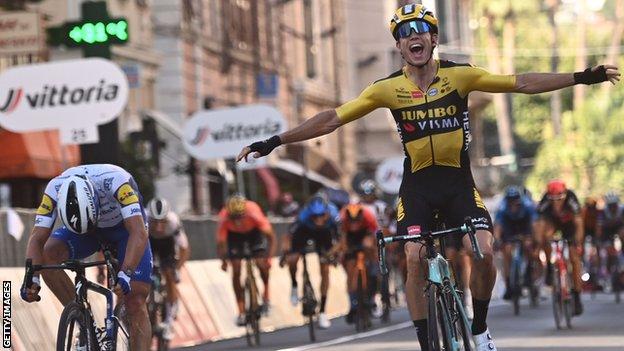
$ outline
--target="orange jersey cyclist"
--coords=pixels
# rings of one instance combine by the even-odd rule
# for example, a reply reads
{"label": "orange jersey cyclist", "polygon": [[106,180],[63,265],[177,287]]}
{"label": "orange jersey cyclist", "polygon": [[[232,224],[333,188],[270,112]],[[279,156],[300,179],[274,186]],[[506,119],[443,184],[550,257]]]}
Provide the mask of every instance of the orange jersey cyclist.
{"label": "orange jersey cyclist", "polygon": [[[377,108],[390,108],[401,137],[405,154],[404,171],[400,194],[398,234],[405,234],[409,226],[420,226],[422,230],[428,229],[432,211],[438,209],[451,227],[458,225],[465,215],[476,219],[477,239],[486,257],[482,260],[474,260],[470,281],[470,287],[473,295],[474,319],[472,330],[478,350],[496,350],[486,324],[487,312],[496,274],[492,258],[492,232],[490,216],[474,186],[467,149],[471,138],[467,104],[469,92],[476,91],[497,93],[514,92],[531,94],[551,91],[578,84],[591,84],[609,81],[615,84],[620,78],[617,66],[603,65],[573,73],[531,73],[512,75],[496,75],[470,65],[434,59],[433,52],[438,43],[438,20],[432,11],[419,4],[408,4],[398,9],[390,21],[390,31],[405,62],[404,67],[387,77],[374,82],[356,98],[335,109],[323,111],[292,129],[263,141],[255,142],[241,150],[238,161],[252,153],[255,158],[266,155],[280,145],[306,140],[330,133],[345,124],[363,117]],[[422,292],[425,282],[419,253],[421,245],[408,242],[405,247],[408,267],[406,289],[408,305],[422,348],[428,349],[426,300]]]}
{"label": "orange jersey cyclist", "polygon": [[219,222],[217,232],[217,249],[222,262],[222,270],[227,270],[227,260],[229,259],[233,272],[233,287],[237,301],[238,310],[239,314],[236,321],[237,325],[245,325],[244,293],[241,283],[241,259],[250,254],[259,270],[264,287],[263,298],[263,310],[267,313],[269,306],[269,280],[270,258],[274,252],[274,232],[270,223],[256,202],[251,201],[240,195],[233,195],[227,201],[226,206],[219,212]]}

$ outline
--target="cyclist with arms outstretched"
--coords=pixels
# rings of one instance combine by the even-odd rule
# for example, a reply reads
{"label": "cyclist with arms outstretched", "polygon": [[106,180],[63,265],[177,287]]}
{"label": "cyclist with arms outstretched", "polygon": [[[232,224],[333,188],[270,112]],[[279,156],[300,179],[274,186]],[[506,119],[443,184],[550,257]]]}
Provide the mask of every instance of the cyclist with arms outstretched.
{"label": "cyclist with arms outstretched", "polygon": [[[243,148],[238,157],[239,161],[251,153],[256,157],[267,155],[278,146],[310,139],[328,134],[345,124],[360,118],[378,108],[389,108],[396,122],[404,147],[405,157],[403,177],[400,193],[398,228],[399,234],[407,234],[410,227],[418,226],[423,231],[428,230],[433,209],[438,209],[450,227],[461,225],[465,216],[471,216],[477,229],[476,237],[486,258],[474,261],[469,285],[473,294],[474,320],[472,328],[478,350],[496,350],[493,341],[487,329],[486,316],[496,275],[492,251],[492,228],[490,216],[475,187],[470,168],[468,148],[471,139],[468,112],[468,94],[472,91],[497,92],[502,93],[517,92],[530,94],[551,91],[578,84],[592,84],[606,81],[617,82],[620,76],[617,67],[609,65],[600,66],[575,73],[532,73],[512,75],[497,75],[476,67],[433,58],[433,52],[438,43],[438,20],[432,11],[419,4],[409,4],[398,9],[390,21],[390,29],[406,65],[391,75],[373,83],[356,98],[335,109],[323,111],[293,129]],[[405,247],[408,264],[408,274],[406,288],[408,306],[423,349],[428,348],[426,299],[422,292],[425,285],[420,249],[422,245],[409,242]],[[466,236],[464,246],[470,247]]]}
{"label": "cyclist with arms outstretched", "polygon": [[[70,259],[83,259],[97,252],[100,248],[102,243],[112,245],[116,250],[121,267],[117,277],[116,293],[122,297],[128,314],[131,348],[135,350],[148,350],[152,334],[146,304],[146,300],[150,290],[152,259],[141,196],[136,183],[130,174],[118,166],[107,164],[94,164],[69,168],[60,175],[52,179],[46,187],[35,220],[35,224],[28,242],[26,257],[36,264],[54,265]],[[64,306],[75,300],[74,286],[66,273],[62,270],[44,270],[41,274],[48,286]],[[39,301],[40,279],[35,275],[32,282],[24,282],[21,291],[21,297],[28,302]],[[61,218],[62,226],[52,231],[57,216]]]}

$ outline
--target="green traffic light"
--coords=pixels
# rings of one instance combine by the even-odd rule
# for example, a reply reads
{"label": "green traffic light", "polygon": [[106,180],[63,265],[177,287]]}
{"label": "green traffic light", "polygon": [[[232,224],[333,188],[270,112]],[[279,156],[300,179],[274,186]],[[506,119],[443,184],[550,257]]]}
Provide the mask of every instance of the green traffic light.
{"label": "green traffic light", "polygon": [[86,44],[105,43],[113,41],[116,42],[124,42],[128,40],[128,25],[127,21],[122,19],[123,20],[114,20],[108,23],[102,22],[91,23],[91,22],[79,23],[73,26],[67,36],[76,44]]}

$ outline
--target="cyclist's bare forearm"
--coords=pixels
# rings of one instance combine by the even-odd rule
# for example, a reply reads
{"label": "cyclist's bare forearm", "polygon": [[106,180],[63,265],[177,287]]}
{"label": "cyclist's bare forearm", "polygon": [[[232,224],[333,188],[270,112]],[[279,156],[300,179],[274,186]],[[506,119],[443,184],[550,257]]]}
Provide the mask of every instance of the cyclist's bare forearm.
{"label": "cyclist's bare forearm", "polygon": [[335,110],[332,109],[323,111],[308,119],[296,127],[281,134],[280,138],[283,144],[298,142],[314,138],[328,134],[340,127],[342,123],[338,117]]}
{"label": "cyclist's bare forearm", "polygon": [[573,73],[525,73],[516,75],[516,88],[515,92],[530,94],[542,93],[560,89],[574,85],[574,77]]}
{"label": "cyclist's bare forearm", "polygon": [[41,264],[43,261],[43,248],[51,233],[51,228],[35,226],[32,231],[27,245],[26,254],[26,258],[31,258],[34,265],[35,264]]}
{"label": "cyclist's bare forearm", "polygon": [[131,270],[135,270],[139,263],[144,253],[148,240],[148,234],[144,224],[142,216],[135,216],[124,219],[124,225],[129,232],[129,236],[124,259],[121,269],[122,271]]}

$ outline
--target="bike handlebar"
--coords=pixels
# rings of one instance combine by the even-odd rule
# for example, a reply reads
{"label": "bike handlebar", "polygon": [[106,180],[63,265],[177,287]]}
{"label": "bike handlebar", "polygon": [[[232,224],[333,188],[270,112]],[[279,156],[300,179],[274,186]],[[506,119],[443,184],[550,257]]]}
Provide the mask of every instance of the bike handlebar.
{"label": "bike handlebar", "polygon": [[430,239],[440,236],[452,234],[468,234],[470,239],[472,249],[477,259],[483,259],[483,255],[475,235],[476,229],[470,217],[466,217],[463,224],[459,227],[438,231],[429,231],[422,233],[384,237],[382,231],[377,231],[376,236],[378,250],[380,269],[382,274],[388,274],[388,269],[386,263],[386,258],[385,245],[395,242],[414,241],[418,241]]}

